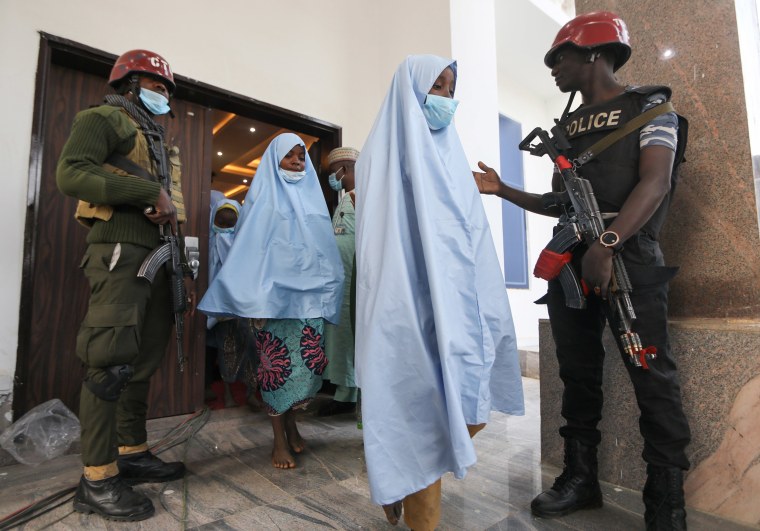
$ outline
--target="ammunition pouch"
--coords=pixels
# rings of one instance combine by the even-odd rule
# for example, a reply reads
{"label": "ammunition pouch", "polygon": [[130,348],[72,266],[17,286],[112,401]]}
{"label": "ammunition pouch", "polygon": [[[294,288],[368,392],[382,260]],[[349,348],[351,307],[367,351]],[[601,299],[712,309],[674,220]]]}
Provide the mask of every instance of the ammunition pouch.
{"label": "ammunition pouch", "polygon": [[100,382],[93,381],[89,376],[85,378],[84,383],[87,388],[97,397],[110,402],[117,401],[121,393],[134,374],[134,369],[132,365],[128,364],[122,364],[102,368],[101,371],[104,377]]}

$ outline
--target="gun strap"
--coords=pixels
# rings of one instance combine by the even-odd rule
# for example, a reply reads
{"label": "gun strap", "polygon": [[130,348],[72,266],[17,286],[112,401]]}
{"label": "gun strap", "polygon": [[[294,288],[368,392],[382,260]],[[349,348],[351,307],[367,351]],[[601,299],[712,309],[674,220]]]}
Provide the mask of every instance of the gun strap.
{"label": "gun strap", "polygon": [[638,129],[656,117],[669,112],[676,112],[671,102],[665,102],[652,108],[630,120],[622,127],[610,133],[594,144],[581,154],[573,161],[578,168],[592,160],[602,152],[619,140],[634,131]]}
{"label": "gun strap", "polygon": [[105,162],[132,175],[134,175],[153,182],[157,181],[156,177],[146,170],[131,160],[124,156],[114,152]]}

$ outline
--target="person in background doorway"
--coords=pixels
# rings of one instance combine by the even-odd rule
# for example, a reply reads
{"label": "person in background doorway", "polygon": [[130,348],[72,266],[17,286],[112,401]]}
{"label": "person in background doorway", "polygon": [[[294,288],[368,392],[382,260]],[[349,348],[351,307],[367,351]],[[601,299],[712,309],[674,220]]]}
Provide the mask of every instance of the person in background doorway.
{"label": "person in background doorway", "polygon": [[340,325],[327,324],[325,328],[325,352],[329,363],[322,378],[336,385],[335,398],[318,409],[317,416],[327,416],[354,411],[356,405],[358,390],[355,383],[354,370],[354,340],[350,320],[350,289],[355,248],[354,167],[360,151],[350,147],[341,147],[332,150],[328,156],[330,176],[329,183],[332,189],[343,193],[338,206],[333,216],[333,229],[341,258],[345,275],[343,297],[341,308]]}
{"label": "person in background doorway", "polygon": [[148,50],[132,50],[121,55],[110,72],[109,84],[118,92],[105,97],[105,104],[78,113],[57,165],[57,185],[62,192],[79,199],[76,218],[89,227],[88,246],[80,266],[90,284],[89,308],[77,336],[77,354],[87,367],[80,400],[81,443],[84,471],[74,498],[73,509],[85,513],[97,513],[110,520],[140,521],[154,514],[152,501],[129,484],[172,481],[183,477],[186,469],[182,462],[165,463],[148,451],[146,426],[147,402],[150,378],[163,360],[172,327],[173,311],[166,268],[162,267],[152,283],[137,276],[140,266],[152,250],[162,245],[162,231],[178,234],[178,224],[185,221],[177,150],[165,146],[163,129],[153,118],[170,112],[169,99],[176,86],[167,60]]}
{"label": "person in background doorway", "polygon": [[[607,221],[605,231],[591,245],[581,242],[573,249],[571,264],[594,292],[588,296],[585,309],[568,308],[559,278],[550,279],[546,298],[561,378],[564,387],[561,413],[567,423],[558,430],[564,441],[564,470],[549,489],[537,496],[530,505],[534,516],[559,517],[579,510],[602,507],[603,499],[598,479],[597,448],[602,436],[597,426],[602,417],[603,401],[604,329],[608,314],[608,293],[617,287],[611,284],[613,255],[620,254],[633,288],[629,296],[637,318],[631,327],[644,345],[656,352],[656,358],[648,361],[648,368],[635,366],[623,355],[640,411],[639,425],[644,444],[642,455],[647,464],[647,479],[643,490],[646,530],[686,530],[686,517],[682,474],[690,465],[685,449],[691,439],[689,425],[683,410],[676,363],[670,352],[667,323],[669,282],[678,269],[667,267],[657,239],[667,215],[676,170],[683,157],[686,139],[686,122],[680,119],[668,102],[672,90],[665,86],[627,86],[620,83],[615,73],[632,55],[626,23],[613,12],[600,11],[579,15],[561,28],[544,59],[561,92],[581,92],[583,104],[569,114],[568,107],[558,123],[566,132],[570,147],[564,152],[570,160],[577,161],[581,154],[593,151],[593,160],[578,165],[578,174],[590,182],[599,207]],[[474,173],[481,192],[495,194],[531,212],[559,217],[558,231],[569,222],[559,207],[545,208],[541,196],[514,189],[502,183],[495,171],[480,162],[481,172]],[[608,141],[611,133],[630,126],[630,134],[623,135],[605,149],[590,149]],[[562,177],[555,169],[552,191],[563,191]],[[660,107],[661,113],[657,117],[641,119],[643,112]]]}
{"label": "person in background doorway", "polygon": [[[260,405],[255,397],[256,386],[255,373],[255,340],[249,319],[207,317],[207,328],[214,339],[213,343],[216,347],[218,368],[223,382],[224,407],[233,407],[237,405],[232,392],[232,384],[237,381],[245,382],[248,402],[256,410]],[[210,224],[209,261],[209,284],[212,282],[225,260],[234,239],[236,225],[241,207],[237,201],[223,197],[212,206]]]}
{"label": "person in background doorway", "polygon": [[295,409],[306,407],[322,385],[322,374],[327,363],[324,351],[324,320],[338,324],[344,275],[328,212],[316,173],[302,140],[296,134],[286,133],[276,137],[264,153],[252,185],[246,196],[233,243],[226,260],[199,305],[199,309],[210,316],[252,318],[254,322],[258,356],[257,380],[272,424],[274,439],[272,463],[275,468],[294,468],[296,464],[293,454],[304,452],[305,442],[297,429]]}
{"label": "person in background doorway", "polygon": [[431,55],[409,56],[399,67],[356,165],[357,261],[356,296],[356,375],[361,394],[364,443],[372,501],[383,505],[389,522],[396,524],[403,510],[405,523],[416,531],[433,530],[440,520],[441,476],[450,471],[460,479],[477,460],[471,437],[486,425],[491,408],[514,414],[524,414],[522,387],[515,334],[506,289],[484,208],[456,130],[451,123],[457,103],[454,99],[458,67],[454,61]]}

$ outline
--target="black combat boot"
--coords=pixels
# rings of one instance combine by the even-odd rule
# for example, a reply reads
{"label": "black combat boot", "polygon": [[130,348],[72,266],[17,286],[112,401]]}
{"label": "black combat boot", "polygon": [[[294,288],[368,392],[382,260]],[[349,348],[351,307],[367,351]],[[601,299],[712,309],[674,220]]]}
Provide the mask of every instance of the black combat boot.
{"label": "black combat boot", "polygon": [[659,467],[647,464],[647,480],[643,492],[643,499],[645,506],[645,519],[647,531],[683,531],[687,530],[683,483],[683,474],[681,469],[676,467]]}
{"label": "black combat boot", "polygon": [[137,521],[146,519],[154,514],[154,507],[150,499],[135,491],[118,475],[101,480],[89,480],[82,476],[74,498],[73,506],[76,511],[88,514],[95,513],[107,519],[122,521]]}
{"label": "black combat boot", "polygon": [[145,451],[131,454],[120,455],[117,460],[120,475],[128,484],[151,483],[156,483],[172,481],[184,477],[185,473],[185,465],[181,462],[173,462],[167,463],[155,456],[149,451]]}
{"label": "black combat boot", "polygon": [[564,469],[561,475],[556,478],[552,488],[538,495],[531,503],[531,508],[533,515],[541,517],[558,517],[566,515],[580,509],[602,508],[602,496],[597,476],[597,447],[587,446],[574,439],[565,439]]}

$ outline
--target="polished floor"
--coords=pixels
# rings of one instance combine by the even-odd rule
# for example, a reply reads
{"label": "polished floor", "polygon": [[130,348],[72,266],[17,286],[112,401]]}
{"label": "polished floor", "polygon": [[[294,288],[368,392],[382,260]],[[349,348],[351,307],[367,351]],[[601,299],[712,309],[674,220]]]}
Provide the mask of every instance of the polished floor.
{"label": "polished floor", "polygon": [[[70,501],[24,525],[22,529],[101,529],[294,530],[351,529],[391,530],[380,508],[370,502],[360,434],[352,414],[320,419],[312,414],[319,401],[300,417],[299,426],[309,448],[297,458],[298,466],[295,470],[276,470],[270,465],[271,429],[266,415],[241,407],[214,411],[205,425],[190,441],[160,454],[163,459],[184,459],[190,472],[184,481],[136,487],[150,496],[156,507],[155,517],[137,524],[108,522],[96,516],[74,513]],[[538,380],[524,378],[527,416],[521,417],[494,415],[488,427],[474,438],[480,460],[461,482],[448,475],[443,480],[443,509],[440,530],[644,530],[639,493],[604,485],[605,506],[601,509],[580,512],[555,521],[531,517],[529,502],[559,471],[540,467]],[[0,518],[77,482],[80,472],[78,455],[68,455],[36,467],[17,465],[0,468]],[[689,510],[689,529],[730,531],[753,529]],[[151,442],[160,440],[185,418],[151,420]],[[407,529],[401,522],[396,528]]]}

